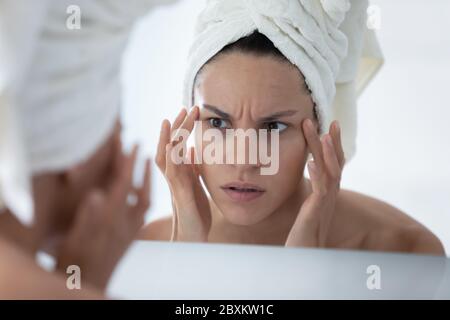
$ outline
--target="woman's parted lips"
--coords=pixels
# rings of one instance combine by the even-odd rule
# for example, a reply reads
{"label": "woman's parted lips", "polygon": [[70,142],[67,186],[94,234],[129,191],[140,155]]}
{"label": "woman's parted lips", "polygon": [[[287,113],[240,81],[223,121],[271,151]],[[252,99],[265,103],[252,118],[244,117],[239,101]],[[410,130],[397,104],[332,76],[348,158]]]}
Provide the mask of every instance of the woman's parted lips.
{"label": "woman's parted lips", "polygon": [[266,190],[254,184],[242,182],[233,182],[225,185],[221,186],[222,189],[228,189],[240,192],[265,192]]}

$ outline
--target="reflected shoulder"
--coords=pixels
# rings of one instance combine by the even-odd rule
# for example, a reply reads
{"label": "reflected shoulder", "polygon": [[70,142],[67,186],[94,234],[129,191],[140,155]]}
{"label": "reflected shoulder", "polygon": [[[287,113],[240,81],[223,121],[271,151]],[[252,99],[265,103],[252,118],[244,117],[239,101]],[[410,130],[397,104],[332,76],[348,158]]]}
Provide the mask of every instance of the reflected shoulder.
{"label": "reflected shoulder", "polygon": [[170,241],[172,232],[172,216],[167,216],[154,221],[144,226],[139,235],[139,240],[162,241]]}
{"label": "reflected shoulder", "polygon": [[103,299],[104,295],[85,284],[83,290],[68,290],[66,286],[66,275],[56,273],[49,273],[38,266],[33,258],[18,247],[0,238],[0,299],[38,299],[42,300],[53,299]]}

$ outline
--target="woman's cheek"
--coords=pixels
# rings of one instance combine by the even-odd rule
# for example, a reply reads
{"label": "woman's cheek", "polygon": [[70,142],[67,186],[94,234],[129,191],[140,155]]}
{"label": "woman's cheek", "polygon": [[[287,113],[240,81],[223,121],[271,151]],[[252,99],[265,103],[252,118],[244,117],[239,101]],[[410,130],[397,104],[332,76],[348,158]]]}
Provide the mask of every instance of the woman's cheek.
{"label": "woman's cheek", "polygon": [[223,165],[219,165],[213,164],[211,165],[203,163],[197,166],[200,175],[205,184],[206,188],[211,192],[211,191],[215,190],[215,187],[220,186],[225,181],[223,180],[224,172],[223,174],[224,167]]}
{"label": "woman's cheek", "polygon": [[301,175],[302,177],[304,167],[306,162],[307,156],[305,145],[301,140],[302,139],[280,139],[279,159],[280,167],[280,173],[288,179],[295,177],[295,179],[300,179]]}

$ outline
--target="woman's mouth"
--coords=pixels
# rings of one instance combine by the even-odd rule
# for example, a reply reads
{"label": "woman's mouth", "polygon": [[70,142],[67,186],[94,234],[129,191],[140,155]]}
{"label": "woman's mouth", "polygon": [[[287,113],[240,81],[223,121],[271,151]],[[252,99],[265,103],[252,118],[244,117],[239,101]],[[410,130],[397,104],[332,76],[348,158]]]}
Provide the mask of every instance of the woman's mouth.
{"label": "woman's mouth", "polygon": [[251,184],[239,182],[234,182],[221,187],[225,192],[233,201],[240,202],[247,202],[255,199],[261,196],[265,193],[264,189],[258,186]]}

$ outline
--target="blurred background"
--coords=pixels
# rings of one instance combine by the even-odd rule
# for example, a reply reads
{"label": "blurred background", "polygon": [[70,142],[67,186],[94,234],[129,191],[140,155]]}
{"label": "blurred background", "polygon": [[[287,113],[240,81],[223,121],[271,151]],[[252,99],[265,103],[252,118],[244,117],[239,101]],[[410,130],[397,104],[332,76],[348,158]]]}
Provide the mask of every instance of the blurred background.
{"label": "blurred background", "polygon": [[[359,100],[357,153],[353,160],[349,162],[344,171],[342,187],[373,196],[397,207],[410,215],[433,231],[443,242],[448,254],[450,250],[450,125],[450,103],[446,93],[450,90],[448,76],[450,72],[450,0],[427,1],[423,0],[371,0],[372,8],[379,15],[378,36],[386,61],[384,67]],[[182,86],[186,60],[196,17],[204,5],[204,0],[184,0],[174,5],[153,11],[139,23],[130,40],[130,44],[123,61],[124,106],[123,110],[124,138],[127,144],[138,142],[142,144],[145,154],[154,155],[158,139],[160,124],[164,118],[173,119],[181,107]],[[153,204],[148,216],[149,221],[171,213],[170,192],[160,172],[154,166],[153,175]]]}

